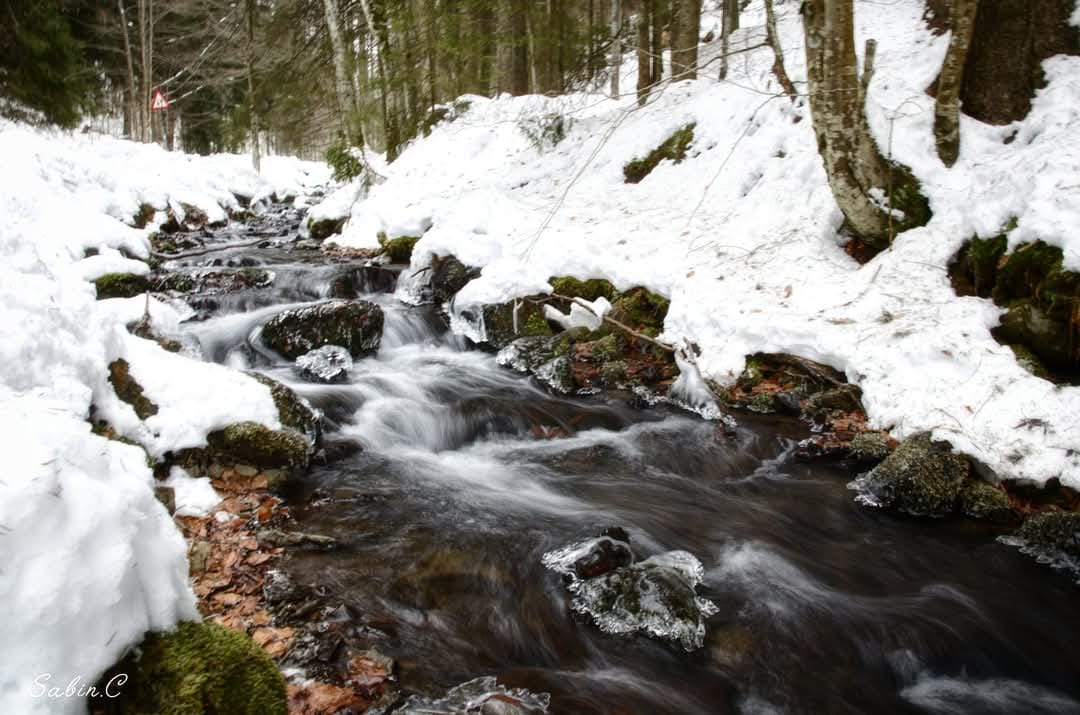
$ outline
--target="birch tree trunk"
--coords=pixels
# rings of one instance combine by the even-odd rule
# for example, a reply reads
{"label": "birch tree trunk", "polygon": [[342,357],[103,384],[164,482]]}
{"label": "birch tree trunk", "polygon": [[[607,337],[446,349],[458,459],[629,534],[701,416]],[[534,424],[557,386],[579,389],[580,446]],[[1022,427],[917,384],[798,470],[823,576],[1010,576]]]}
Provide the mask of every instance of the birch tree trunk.
{"label": "birch tree trunk", "polygon": [[342,130],[347,135],[347,141],[352,142],[354,138],[350,129],[351,119],[357,108],[355,101],[351,95],[351,86],[347,73],[346,48],[342,37],[339,12],[337,0],[324,0],[324,11],[328,32],[330,38],[335,79],[335,91],[339,113],[339,120]]}
{"label": "birch tree trunk", "polygon": [[889,215],[872,199],[875,190],[885,196],[889,183],[889,171],[870,134],[860,97],[851,0],[805,0],[803,7],[807,70],[813,128],[832,192],[845,218],[848,229],[859,238],[873,246],[887,246],[891,240]]}
{"label": "birch tree trunk", "polygon": [[958,158],[960,145],[959,120],[960,94],[963,82],[964,69],[973,33],[979,0],[953,0],[951,14],[952,37],[937,83],[934,130],[936,147],[939,156],[946,166],[951,167]]}
{"label": "birch tree trunk", "polygon": [[739,25],[739,13],[738,0],[723,0],[721,35],[722,39],[721,46],[721,63],[719,77],[722,80],[726,79],[728,68],[728,60],[730,37],[731,33],[738,29]]}

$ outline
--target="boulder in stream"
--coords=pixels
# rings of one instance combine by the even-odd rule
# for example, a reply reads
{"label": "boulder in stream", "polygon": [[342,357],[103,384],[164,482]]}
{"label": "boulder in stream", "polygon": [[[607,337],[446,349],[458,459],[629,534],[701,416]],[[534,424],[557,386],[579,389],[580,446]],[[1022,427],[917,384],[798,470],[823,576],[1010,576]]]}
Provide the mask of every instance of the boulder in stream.
{"label": "boulder in stream", "polygon": [[714,603],[697,595],[694,588],[703,580],[704,570],[699,560],[684,550],[665,552],[633,564],[628,544],[613,536],[604,535],[546,553],[542,561],[546,567],[564,575],[573,596],[571,609],[588,617],[604,632],[619,635],[640,633],[676,644],[689,652],[704,646],[705,619],[718,611]]}
{"label": "boulder in stream", "polygon": [[353,360],[348,350],[340,346],[334,345],[327,345],[311,351],[297,358],[295,364],[297,370],[302,377],[311,381],[328,384],[347,382],[349,372],[353,366]]}
{"label": "boulder in stream", "polygon": [[284,311],[273,317],[264,325],[262,333],[263,341],[270,347],[287,358],[294,359],[317,348],[328,345],[342,346],[354,357],[359,357],[376,351],[380,345],[384,318],[382,309],[376,304],[361,300],[333,300],[306,307]]}
{"label": "boulder in stream", "polygon": [[879,465],[866,474],[853,481],[849,486],[858,492],[856,499],[860,504],[894,509],[915,516],[941,517],[953,512],[958,498],[970,471],[968,460],[962,455],[954,453],[947,443],[932,441],[929,434],[921,433],[906,440]]}

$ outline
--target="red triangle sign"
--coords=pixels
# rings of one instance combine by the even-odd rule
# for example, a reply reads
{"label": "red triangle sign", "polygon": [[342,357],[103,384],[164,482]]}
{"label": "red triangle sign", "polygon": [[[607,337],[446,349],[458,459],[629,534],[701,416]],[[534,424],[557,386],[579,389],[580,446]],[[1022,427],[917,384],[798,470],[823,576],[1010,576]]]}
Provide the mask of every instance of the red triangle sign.
{"label": "red triangle sign", "polygon": [[170,104],[165,98],[160,89],[155,89],[152,99],[151,106],[151,110],[164,110],[169,108]]}

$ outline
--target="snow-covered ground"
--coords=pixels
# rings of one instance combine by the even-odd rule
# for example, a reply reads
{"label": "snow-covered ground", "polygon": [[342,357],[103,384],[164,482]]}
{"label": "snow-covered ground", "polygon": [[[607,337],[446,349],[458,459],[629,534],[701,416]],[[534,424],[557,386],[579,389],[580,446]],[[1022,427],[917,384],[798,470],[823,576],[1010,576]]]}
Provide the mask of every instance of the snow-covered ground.
{"label": "snow-covered ground", "polygon": [[[92,279],[111,271],[147,272],[146,264],[125,256],[148,256],[147,232],[129,225],[143,202],[161,209],[184,202],[204,210],[213,221],[238,205],[234,193],[257,199],[276,193],[296,195],[329,179],[325,165],[266,158],[262,177],[251,171],[246,158],[237,156],[191,157],[109,138],[37,130],[0,122],[0,446],[4,459],[0,494],[0,713],[84,712],[85,702],[65,691],[88,687],[149,629],[163,629],[198,616],[189,584],[185,542],[153,493],[153,478],[142,450],[92,434],[88,416],[91,405],[121,433],[143,444],[151,454],[204,444],[207,432],[238,420],[252,419],[279,426],[268,388],[236,372],[168,352],[127,332],[124,325],[142,316],[144,299],[96,301]],[[142,422],[129,405],[118,400],[108,381],[108,363],[122,357],[160,412]],[[178,317],[170,307],[152,301],[150,314],[160,330],[174,329]],[[97,249],[98,256],[83,258],[87,248]],[[53,687],[64,697],[49,697]]]}
{"label": "snow-covered ground", "polygon": [[[1080,57],[1055,57],[1044,64],[1049,80],[1024,122],[997,128],[964,118],[960,160],[947,170],[936,156],[932,134],[933,100],[924,92],[940,68],[949,37],[932,37],[921,19],[921,0],[856,1],[857,46],[870,36],[878,40],[877,69],[869,90],[869,121],[883,151],[913,168],[929,198],[935,216],[928,226],[899,235],[893,247],[863,267],[843,253],[837,233],[842,218],[826,183],[806,104],[778,96],[769,49],[757,49],[734,56],[727,83],[717,81],[719,40],[704,48],[701,79],[664,87],[640,110],[631,95],[617,102],[600,96],[469,98],[470,110],[416,142],[383,171],[388,179],[355,204],[339,242],[356,247],[375,247],[378,235],[423,235],[413,255],[413,268],[425,266],[433,255],[452,254],[484,271],[456,297],[456,310],[546,290],[548,276],[605,277],[621,288],[642,284],[672,298],[664,338],[700,346],[699,366],[705,377],[729,382],[743,370],[745,356],[758,351],[792,353],[834,365],[862,388],[869,418],[898,437],[929,429],[1003,478],[1044,482],[1053,477],[1080,488],[1080,387],[1057,387],[1028,373],[989,334],[1001,311],[985,299],[955,297],[945,266],[967,237],[996,235],[1015,218],[1010,244],[1041,238],[1064,249],[1066,267],[1080,268]],[[638,185],[623,184],[622,168],[689,122],[697,122],[689,158],[677,166],[666,161]],[[802,26],[796,2],[776,4],[788,73],[805,88]],[[535,148],[523,132],[554,112],[572,122],[565,138],[553,147]],[[754,0],[744,14],[733,46],[750,47],[764,41],[764,3]],[[634,60],[628,54],[621,86],[634,88]],[[718,15],[707,11],[701,32],[719,27]],[[406,282],[399,289],[407,299],[413,287]]]}

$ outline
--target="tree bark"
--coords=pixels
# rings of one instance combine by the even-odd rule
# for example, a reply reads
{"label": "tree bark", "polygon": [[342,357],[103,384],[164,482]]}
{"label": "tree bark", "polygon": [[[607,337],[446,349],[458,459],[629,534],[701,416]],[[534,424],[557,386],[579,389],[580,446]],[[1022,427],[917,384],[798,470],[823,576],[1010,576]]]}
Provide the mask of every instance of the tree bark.
{"label": "tree bark", "polygon": [[128,114],[129,118],[128,137],[134,140],[138,124],[138,99],[139,95],[136,84],[134,65],[125,8],[122,0],[118,0],[119,17],[122,28],[123,40],[127,71],[128,89]]}
{"label": "tree bark", "polygon": [[972,37],[978,8],[978,0],[953,0],[951,16],[952,38],[938,78],[935,111],[934,133],[938,155],[946,166],[951,167],[958,158],[960,144],[959,121],[960,94],[966,60]]}
{"label": "tree bark", "polygon": [[247,0],[246,4],[247,24],[247,43],[246,62],[248,93],[249,123],[249,129],[251,140],[251,155],[253,168],[257,173],[261,173],[261,160],[259,140],[259,122],[254,80],[255,50],[255,0]]}
{"label": "tree bark", "polygon": [[773,52],[774,56],[772,71],[784,92],[794,101],[797,96],[797,92],[786,71],[782,49],[777,31],[773,0],[765,0],[766,20],[766,40]]}
{"label": "tree bark", "polygon": [[500,0],[497,28],[498,40],[498,54],[496,88],[496,92],[507,92],[515,96],[527,94],[529,90],[528,63],[526,36],[525,11],[521,0]]}
{"label": "tree bark", "polygon": [[723,0],[721,36],[722,40],[721,45],[721,62],[719,74],[719,78],[722,80],[726,79],[728,68],[728,60],[730,37],[731,33],[738,29],[739,25],[739,13],[738,0]]}
{"label": "tree bark", "polygon": [[673,79],[696,79],[698,47],[700,28],[700,16],[701,4],[700,0],[674,0],[672,4],[671,37],[671,62]]}
{"label": "tree bark", "polygon": [[352,143],[354,139],[350,130],[350,117],[355,113],[357,106],[351,96],[350,83],[347,76],[346,49],[341,33],[340,16],[337,0],[323,0],[325,19],[331,44],[332,57],[335,79],[335,93],[337,102],[340,126],[348,142]]}
{"label": "tree bark", "polygon": [[650,45],[650,32],[653,13],[653,0],[642,0],[638,15],[637,28],[637,64],[638,68],[637,91],[638,104],[642,106],[646,103],[647,98],[653,83],[652,72],[652,58],[649,51]]}
{"label": "tree bark", "polygon": [[610,27],[612,42],[611,55],[609,64],[611,73],[610,84],[610,91],[612,98],[618,98],[620,94],[620,73],[622,57],[622,44],[621,40],[622,14],[621,0],[612,0]]}
{"label": "tree bark", "polygon": [[805,41],[812,122],[830,186],[850,231],[871,245],[884,246],[891,240],[889,216],[872,200],[871,191],[875,189],[885,194],[889,184],[889,171],[870,134],[860,97],[851,0],[805,0],[803,6]]}

